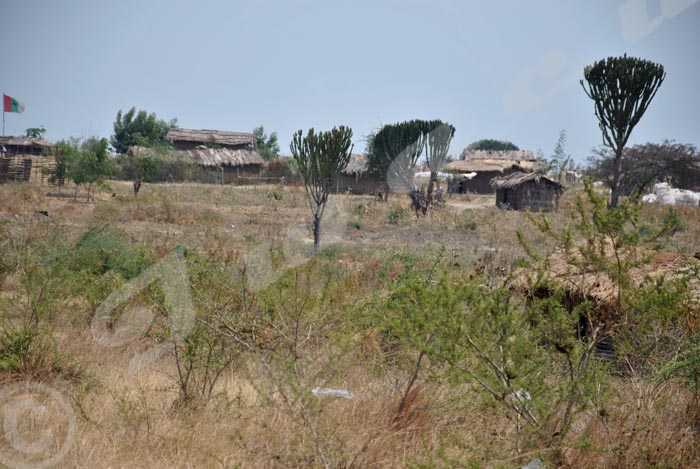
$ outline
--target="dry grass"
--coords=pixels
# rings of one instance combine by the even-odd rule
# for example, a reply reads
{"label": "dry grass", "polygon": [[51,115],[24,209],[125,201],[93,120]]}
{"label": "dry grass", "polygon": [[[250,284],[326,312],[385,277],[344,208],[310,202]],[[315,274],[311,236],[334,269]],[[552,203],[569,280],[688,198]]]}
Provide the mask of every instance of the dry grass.
{"label": "dry grass", "polygon": [[[64,320],[59,317],[52,325],[58,348],[80,365],[81,375],[72,379],[46,375],[41,379],[68,398],[78,423],[75,441],[61,465],[83,467],[316,467],[326,461],[331,467],[515,467],[539,456],[567,467],[693,467],[700,461],[698,431],[689,424],[688,392],[674,383],[661,385],[639,378],[614,382],[618,396],[607,410],[580,415],[564,446],[544,453],[517,454],[515,422],[493,402],[482,400],[466,388],[423,381],[413,390],[401,415],[397,411],[409,370],[387,364],[386,344],[370,330],[356,332],[342,340],[343,359],[339,359],[330,335],[304,349],[304,369],[295,383],[302,386],[291,404],[282,397],[282,389],[254,356],[246,358],[239,368],[226,372],[218,384],[213,401],[205,408],[180,409],[173,406],[177,399],[172,358],[165,358],[133,376],[127,372],[129,359],[149,345],[141,341],[112,349],[96,345],[87,323]],[[137,198],[130,194],[130,184],[116,182],[111,185],[116,197],[99,193],[96,203],[73,202],[68,198],[46,197],[41,189],[27,185],[0,186],[0,210],[13,215],[5,228],[25,243],[59,232],[70,240],[93,224],[110,224],[129,235],[134,244],[144,243],[160,257],[181,243],[213,259],[239,258],[263,243],[277,248],[283,244],[286,228],[300,221],[308,225],[309,215],[303,190],[280,186],[242,187],[193,184],[145,185]],[[350,226],[343,232],[333,261],[347,278],[342,298],[351,305],[353,296],[365,298],[382,291],[384,283],[402,273],[400,264],[381,260],[386,253],[440,255],[458,276],[482,278],[494,285],[502,284],[525,252],[515,239],[515,231],[521,229],[543,255],[555,248],[531,226],[524,213],[499,211],[485,200],[453,200],[455,205],[417,220],[410,211],[396,222],[388,222],[391,214],[409,207],[409,200],[394,195],[389,204],[377,203],[371,197],[343,196],[348,221],[357,221],[360,229]],[[700,210],[680,208],[685,225],[674,237],[675,247],[684,252],[700,251]],[[355,400],[312,396],[310,388],[323,384],[352,390]],[[562,198],[560,213],[552,214],[555,223],[565,223],[573,205],[573,190]],[[663,217],[662,208],[645,207],[645,218],[652,220]],[[8,278],[3,289],[18,290],[18,279]],[[49,210],[50,218],[35,215],[38,210]],[[273,192],[282,194],[281,200],[269,195]]]}

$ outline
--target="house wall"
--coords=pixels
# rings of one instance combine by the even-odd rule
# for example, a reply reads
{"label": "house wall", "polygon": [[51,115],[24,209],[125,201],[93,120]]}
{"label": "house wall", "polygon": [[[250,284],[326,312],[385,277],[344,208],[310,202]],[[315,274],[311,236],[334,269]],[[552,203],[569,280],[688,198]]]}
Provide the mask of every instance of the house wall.
{"label": "house wall", "polygon": [[[4,144],[0,143],[4,148],[4,156],[25,155],[34,155],[38,156],[44,154],[45,148],[37,145],[20,145]],[[46,150],[47,151],[53,153],[53,148],[51,148]]]}
{"label": "house wall", "polygon": [[368,194],[374,195],[377,191],[383,187],[382,182],[377,177],[366,175],[351,175],[341,174],[338,179],[334,188],[333,189],[335,193]]}
{"label": "house wall", "polygon": [[14,155],[10,157],[0,157],[0,182],[19,181],[30,182],[40,184],[47,183],[51,175],[50,173],[55,169],[56,163],[55,157],[51,156],[24,155]]}
{"label": "house wall", "polygon": [[557,208],[558,197],[556,191],[556,187],[547,183],[538,183],[534,181],[528,181],[516,187],[505,189],[498,189],[496,196],[496,203],[498,207],[503,208],[517,210],[523,210],[528,209],[534,211],[551,211]]}
{"label": "house wall", "polygon": [[257,179],[260,175],[262,167],[261,165],[248,165],[236,167],[225,166],[223,171],[224,177],[224,183],[245,184],[249,182],[248,179]]}
{"label": "house wall", "polygon": [[477,173],[472,179],[465,181],[451,181],[448,185],[448,192],[453,193],[465,193],[488,194],[492,194],[496,192],[490,183],[491,179],[502,176],[511,172],[510,170],[503,173],[497,171],[483,171]]}
{"label": "house wall", "polygon": [[[185,151],[195,149],[204,145],[206,146],[209,142],[182,141],[173,141],[173,148],[176,150]],[[233,149],[249,149],[249,145],[245,144],[239,145],[229,145],[217,143],[218,146],[222,148]]]}

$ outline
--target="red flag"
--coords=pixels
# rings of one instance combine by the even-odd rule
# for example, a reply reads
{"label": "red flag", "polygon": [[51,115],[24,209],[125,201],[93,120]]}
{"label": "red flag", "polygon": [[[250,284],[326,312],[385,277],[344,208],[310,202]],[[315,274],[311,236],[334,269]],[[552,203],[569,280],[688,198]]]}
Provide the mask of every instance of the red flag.
{"label": "red flag", "polygon": [[25,106],[23,102],[4,94],[3,95],[3,112],[13,112],[20,113],[25,110]]}

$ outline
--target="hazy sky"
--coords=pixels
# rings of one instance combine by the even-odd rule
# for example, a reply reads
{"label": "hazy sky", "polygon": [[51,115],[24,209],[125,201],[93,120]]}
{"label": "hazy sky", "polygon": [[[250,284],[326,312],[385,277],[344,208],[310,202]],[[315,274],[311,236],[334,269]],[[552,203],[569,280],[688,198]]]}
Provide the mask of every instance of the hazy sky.
{"label": "hazy sky", "polygon": [[0,89],[26,103],[24,114],[6,114],[6,135],[21,134],[26,128],[45,125],[49,141],[75,136],[110,136],[117,111],[136,106],[167,120],[175,117],[183,128],[249,131],[260,124],[278,133],[283,153],[288,153],[292,133],[298,129],[326,129],[343,124],[352,127],[357,151],[364,149],[364,136],[384,124],[416,118],[439,118],[457,127],[450,153],[458,154],[464,146],[479,138],[507,139],[524,149],[552,151],[561,128],[569,133],[568,151],[580,162],[602,141],[591,102],[578,83],[584,66],[604,57],[626,53],[663,63],[668,76],[632,137],[632,144],[669,139],[700,145],[700,0],[674,0],[426,1],[407,0],[299,1],[208,1],[0,0]]}

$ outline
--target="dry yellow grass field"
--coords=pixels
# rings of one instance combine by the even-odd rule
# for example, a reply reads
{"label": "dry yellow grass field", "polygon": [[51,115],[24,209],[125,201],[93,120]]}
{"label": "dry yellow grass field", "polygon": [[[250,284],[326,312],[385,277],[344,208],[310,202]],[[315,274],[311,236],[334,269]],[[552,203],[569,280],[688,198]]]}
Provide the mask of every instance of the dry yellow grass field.
{"label": "dry yellow grass field", "polygon": [[[333,298],[320,299],[317,315],[300,325],[280,318],[280,330],[263,330],[256,338],[260,354],[242,354],[221,374],[207,405],[180,405],[177,360],[169,353],[132,374],[128,368],[133,357],[152,346],[150,339],[141,336],[121,346],[109,347],[97,343],[91,330],[92,313],[117,282],[106,273],[97,280],[105,289],[95,300],[76,291],[51,303],[58,306],[44,320],[61,355],[54,364],[33,366],[30,373],[0,373],[4,387],[29,380],[53,388],[65,399],[73,413],[73,435],[63,407],[45,405],[34,422],[23,422],[19,432],[32,442],[49,427],[53,441],[71,441],[58,467],[517,467],[537,458],[552,467],[688,467],[700,465],[700,435],[688,417],[690,392],[678,382],[616,376],[612,380],[607,410],[593,408],[579,414],[563,443],[547,448],[531,442],[525,451],[520,448],[514,417],[493,401],[471,391],[471,386],[430,380],[431,364],[418,380],[401,412],[396,411],[412,369],[398,359],[392,362],[391,347],[371,328],[348,320],[386,293],[387,280],[401,275],[402,267],[393,260],[405,255],[438,260],[460,278],[478,277],[490,285],[501,286],[526,253],[514,234],[521,229],[539,254],[549,254],[556,246],[532,226],[526,213],[497,210],[489,198],[452,198],[446,208],[419,219],[411,213],[407,196],[392,195],[388,203],[375,202],[372,197],[337,196],[339,210],[324,233],[332,243],[319,265],[334,278]],[[3,250],[16,249],[57,238],[71,245],[90,227],[106,225],[127,237],[131,246],[145,246],[155,262],[182,245],[206,259],[230,262],[233,277],[258,258],[249,254],[262,246],[268,251],[284,250],[291,240],[306,247],[311,239],[309,211],[303,188],[276,186],[243,187],[194,184],[146,184],[135,198],[128,183],[110,182],[112,192],[98,193],[95,203],[75,202],[69,189],[64,197],[46,196],[46,188],[24,185],[0,185],[0,204]],[[3,323],[19,321],[18,306],[28,302],[20,269],[13,263],[1,277]],[[690,254],[700,250],[700,209],[680,208],[681,227],[664,248]],[[43,455],[58,451],[56,444],[37,453],[23,453],[5,440],[0,445],[0,456],[37,464]],[[559,212],[551,215],[554,224],[564,225],[573,209],[576,188],[566,193]],[[348,389],[355,399],[316,395],[310,391],[316,386]],[[296,354],[291,368],[275,368],[274,354]],[[650,222],[662,220],[664,208],[649,205],[642,214]],[[244,297],[235,307],[244,310],[249,303]],[[294,319],[294,311],[276,314]]]}

